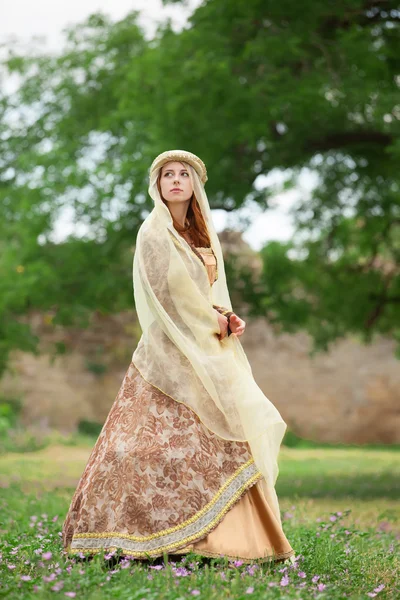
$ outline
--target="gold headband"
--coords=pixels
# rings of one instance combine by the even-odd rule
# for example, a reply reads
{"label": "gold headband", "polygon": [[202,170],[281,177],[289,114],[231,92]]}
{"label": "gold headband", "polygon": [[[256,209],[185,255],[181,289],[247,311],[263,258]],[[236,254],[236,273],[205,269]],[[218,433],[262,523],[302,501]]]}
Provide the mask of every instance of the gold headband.
{"label": "gold headband", "polygon": [[205,164],[200,158],[191,152],[180,150],[170,150],[162,153],[155,158],[149,170],[150,177],[155,169],[161,168],[162,165],[172,160],[187,162],[196,170],[203,184],[205,184],[208,178]]}

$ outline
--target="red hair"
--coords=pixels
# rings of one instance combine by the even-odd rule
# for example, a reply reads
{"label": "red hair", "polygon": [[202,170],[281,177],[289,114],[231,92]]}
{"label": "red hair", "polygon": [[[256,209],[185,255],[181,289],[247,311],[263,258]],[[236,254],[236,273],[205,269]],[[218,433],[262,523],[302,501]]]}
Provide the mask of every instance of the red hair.
{"label": "red hair", "polygon": [[[187,211],[186,220],[189,224],[189,228],[182,227],[178,221],[174,217],[171,212],[171,214],[173,225],[177,232],[181,234],[188,230],[195,246],[202,247],[210,247],[211,244],[207,228],[198,202],[194,192],[193,192],[191,200]],[[161,198],[164,203],[168,207],[167,201],[162,197],[160,180],[161,178],[162,168],[161,166],[157,179],[157,185]]]}

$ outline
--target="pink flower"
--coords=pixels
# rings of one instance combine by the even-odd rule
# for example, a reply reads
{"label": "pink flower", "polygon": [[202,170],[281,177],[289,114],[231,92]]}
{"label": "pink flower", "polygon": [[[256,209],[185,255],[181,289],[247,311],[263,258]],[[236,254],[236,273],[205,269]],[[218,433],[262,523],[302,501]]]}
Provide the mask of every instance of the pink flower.
{"label": "pink flower", "polygon": [[277,583],[275,582],[269,582],[268,585],[268,587],[273,587],[277,586]]}
{"label": "pink flower", "polygon": [[64,595],[71,598],[75,598],[76,597],[76,593],[72,591],[68,592],[65,592]]}
{"label": "pink flower", "polygon": [[195,596],[200,595],[200,591],[198,590],[192,590],[191,594]]}
{"label": "pink flower", "polygon": [[380,584],[379,586],[375,588],[373,592],[368,592],[367,595],[368,596],[372,598],[373,597],[374,597],[385,588],[385,586],[384,584]]}
{"label": "pink flower", "polygon": [[315,583],[320,579],[320,576],[319,575],[315,575],[314,577],[313,575],[312,582]]}
{"label": "pink flower", "polygon": [[306,577],[306,573],[302,571],[300,571],[297,573],[299,577],[304,578]]}
{"label": "pink flower", "polygon": [[323,591],[326,587],[327,586],[323,583],[319,583],[317,587],[318,591]]}
{"label": "pink flower", "polygon": [[64,584],[61,580],[60,582],[57,582],[53,587],[52,585],[51,590],[56,591],[60,591],[62,588]]}
{"label": "pink flower", "polygon": [[254,587],[249,587],[247,588],[245,593],[248,594],[250,594],[254,592]]}
{"label": "pink flower", "polygon": [[284,575],[281,580],[279,585],[283,587],[288,585],[290,580],[289,581],[289,577],[286,575]]}
{"label": "pink flower", "polygon": [[237,561],[233,561],[235,562],[233,563],[235,567],[238,567],[243,565],[243,560],[235,560]]}
{"label": "pink flower", "polygon": [[336,514],[338,516],[342,516],[343,515],[342,511],[337,511]]}
{"label": "pink flower", "polygon": [[8,564],[7,567],[11,570],[15,569],[16,567],[16,565],[10,564]]}
{"label": "pink flower", "polygon": [[52,557],[52,552],[49,551],[42,554],[42,559],[45,560],[50,560]]}
{"label": "pink flower", "polygon": [[22,581],[29,581],[31,580],[31,576],[27,575],[22,575],[21,578]]}
{"label": "pink flower", "polygon": [[150,564],[149,568],[157,570],[159,570],[163,569],[163,565],[159,565],[151,566]]}
{"label": "pink flower", "polygon": [[336,522],[337,518],[335,515],[331,515],[330,517],[330,521],[334,522],[335,520]]}

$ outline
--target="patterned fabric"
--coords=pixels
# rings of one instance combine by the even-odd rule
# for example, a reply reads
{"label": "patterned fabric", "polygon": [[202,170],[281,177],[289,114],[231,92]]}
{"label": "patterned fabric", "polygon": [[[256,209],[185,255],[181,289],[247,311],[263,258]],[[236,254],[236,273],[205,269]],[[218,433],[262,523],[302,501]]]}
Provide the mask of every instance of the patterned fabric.
{"label": "patterned fabric", "polygon": [[161,555],[165,551],[171,552],[202,538],[215,528],[228,510],[238,501],[244,492],[263,477],[254,464],[247,442],[228,441],[221,439],[208,430],[191,410],[162,393],[144,380],[132,362],[75,491],[62,531],[63,546],[72,553],[83,551],[95,552],[118,548],[138,558]]}
{"label": "patterned fabric", "polygon": [[[236,524],[247,531],[250,524],[261,520],[269,530],[253,537],[254,552],[261,554],[260,560],[268,560],[273,556],[277,560],[291,556],[293,552],[282,531],[271,516],[267,506],[263,505],[261,488],[256,489],[263,481],[263,475],[256,467],[248,443],[222,439],[205,427],[192,409],[172,398],[145,380],[132,361],[74,493],[62,530],[62,546],[70,553],[92,553],[121,549],[124,554],[140,559],[159,556],[166,552],[170,554],[196,550],[196,542],[204,541],[199,553],[209,557],[220,555],[211,551],[208,540],[229,511]],[[211,286],[217,275],[215,262],[210,260],[208,272]],[[228,310],[223,307],[214,306],[222,314]],[[267,557],[260,547],[269,548]],[[219,534],[212,539],[218,546]],[[209,249],[197,248],[199,253]]]}

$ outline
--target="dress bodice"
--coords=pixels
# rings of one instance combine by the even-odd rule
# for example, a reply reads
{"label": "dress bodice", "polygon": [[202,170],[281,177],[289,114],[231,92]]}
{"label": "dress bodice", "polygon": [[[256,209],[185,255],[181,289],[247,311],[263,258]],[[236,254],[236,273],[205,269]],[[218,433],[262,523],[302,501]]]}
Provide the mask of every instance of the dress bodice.
{"label": "dress bodice", "polygon": [[217,268],[217,264],[216,259],[211,247],[195,247],[196,249],[201,255],[204,261],[208,274],[209,280],[211,286],[216,281],[218,277]]}

